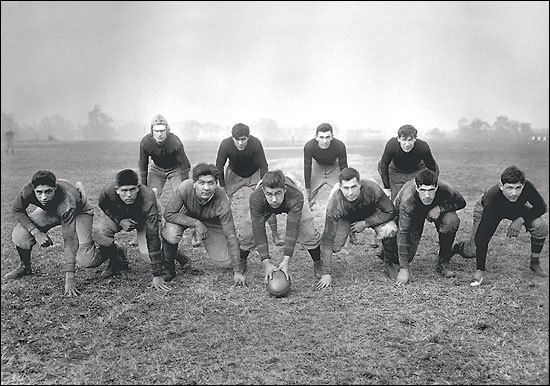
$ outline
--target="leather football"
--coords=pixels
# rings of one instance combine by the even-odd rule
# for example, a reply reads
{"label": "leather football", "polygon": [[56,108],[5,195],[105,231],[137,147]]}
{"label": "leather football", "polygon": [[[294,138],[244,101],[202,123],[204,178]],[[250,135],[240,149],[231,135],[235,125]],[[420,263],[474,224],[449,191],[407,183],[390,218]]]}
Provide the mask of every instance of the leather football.
{"label": "leather football", "polygon": [[276,297],[284,297],[289,293],[290,289],[290,282],[282,270],[273,271],[272,278],[267,285],[267,289],[269,293]]}

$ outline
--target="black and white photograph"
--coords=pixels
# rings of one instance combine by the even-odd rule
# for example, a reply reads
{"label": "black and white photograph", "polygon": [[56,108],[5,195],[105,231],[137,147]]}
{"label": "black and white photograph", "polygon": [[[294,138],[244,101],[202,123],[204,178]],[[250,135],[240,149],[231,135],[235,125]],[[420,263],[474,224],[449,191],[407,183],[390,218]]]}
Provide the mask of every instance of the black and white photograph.
{"label": "black and white photograph", "polygon": [[211,1],[1,1],[1,384],[173,385],[178,384],[272,384],[549,385],[549,195],[550,3],[545,1]]}

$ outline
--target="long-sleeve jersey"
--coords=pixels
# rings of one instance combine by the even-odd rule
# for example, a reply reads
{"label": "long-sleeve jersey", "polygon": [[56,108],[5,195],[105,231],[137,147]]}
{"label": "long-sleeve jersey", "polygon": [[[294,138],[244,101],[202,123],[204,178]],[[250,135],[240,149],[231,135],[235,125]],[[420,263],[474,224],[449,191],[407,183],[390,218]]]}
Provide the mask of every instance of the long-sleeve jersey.
{"label": "long-sleeve jersey", "polygon": [[337,231],[339,220],[343,219],[351,223],[359,221],[365,221],[367,227],[375,227],[391,220],[396,216],[396,211],[394,205],[377,183],[371,180],[361,180],[360,195],[355,201],[351,202],[346,199],[340,190],[335,187],[327,205],[325,224],[324,230],[321,239],[321,250],[322,268],[323,274],[330,274],[332,261],[333,246]]}
{"label": "long-sleeve jersey", "polygon": [[14,202],[12,208],[15,217],[18,223],[30,232],[38,227],[30,218],[26,211],[27,207],[31,204],[44,210],[50,215],[59,219],[61,223],[63,239],[64,239],[64,262],[63,267],[65,272],[75,272],[76,254],[79,244],[78,236],[76,230],[76,216],[82,211],[84,204],[80,191],[73,185],[65,181],[58,180],[56,190],[53,199],[46,206],[42,205],[35,195],[33,186],[30,182],[24,186]]}
{"label": "long-sleeve jersey", "polygon": [[221,187],[225,187],[224,168],[228,158],[229,162],[228,168],[241,177],[246,178],[252,176],[256,171],[260,170],[260,178],[268,171],[268,166],[263,147],[260,140],[250,134],[246,147],[242,150],[238,150],[231,136],[222,141],[219,147],[216,160],[216,166],[220,172],[219,183]]}
{"label": "long-sleeve jersey", "polygon": [[180,166],[184,173],[183,179],[187,179],[190,168],[190,163],[186,154],[182,143],[178,137],[173,133],[169,132],[165,141],[158,143],[153,138],[152,134],[148,134],[143,137],[140,143],[140,152],[138,165],[142,184],[147,185],[148,168],[149,162],[149,157],[153,160],[154,164],[163,169],[169,169]]}
{"label": "long-sleeve jersey", "polygon": [[519,217],[523,217],[527,225],[537,218],[543,215],[547,210],[547,206],[543,198],[531,182],[526,180],[521,194],[515,202],[511,202],[505,197],[500,189],[498,184],[487,190],[482,196],[481,201],[483,208],[482,216],[475,236],[476,250],[476,258],[485,261],[489,242],[502,219],[507,219],[514,220]]}
{"label": "long-sleeve jersey", "polygon": [[464,198],[458,191],[439,181],[437,190],[434,199],[430,205],[423,204],[416,190],[416,183],[413,179],[405,183],[395,199],[395,206],[397,211],[398,225],[397,239],[399,259],[401,267],[408,267],[408,262],[414,257],[409,255],[410,251],[408,237],[412,234],[420,236],[422,233],[425,220],[429,211],[438,205],[441,211],[440,217],[446,213],[453,212],[462,209],[466,206],[466,202]]}
{"label": "long-sleeve jersey", "polygon": [[137,228],[145,227],[146,241],[152,268],[153,277],[162,275],[163,269],[163,259],[161,249],[161,243],[159,235],[159,210],[155,193],[148,187],[144,185],[140,185],[136,200],[130,205],[124,203],[116,192],[116,187],[113,182],[103,188],[100,193],[98,201],[99,208],[114,222],[119,226],[122,219],[133,219],[137,224]]}
{"label": "long-sleeve jersey", "polygon": [[378,164],[378,169],[384,188],[390,189],[389,176],[389,167],[392,161],[396,169],[404,173],[411,173],[422,169],[426,167],[439,175],[439,170],[438,165],[433,156],[429,145],[423,140],[417,139],[411,151],[407,152],[403,151],[396,137],[392,137],[387,143],[382,156]]}
{"label": "long-sleeve jersey", "polygon": [[214,194],[207,202],[203,203],[200,199],[195,190],[192,180],[184,180],[178,187],[175,193],[171,197],[165,208],[164,217],[167,222],[173,223],[189,227],[194,227],[197,220],[208,223],[220,225],[228,241],[228,247],[234,270],[238,268],[239,264],[240,254],[239,245],[231,209],[227,196],[221,187],[216,186]]}
{"label": "long-sleeve jersey", "polygon": [[278,208],[273,208],[268,202],[261,188],[258,188],[250,194],[249,203],[254,241],[261,260],[268,259],[269,255],[265,223],[272,214],[276,214],[287,213],[287,220],[283,252],[284,256],[292,256],[294,252],[295,246],[297,240],[304,201],[304,196],[297,183],[290,177],[285,175],[285,180],[286,190],[284,200]]}
{"label": "long-sleeve jersey", "polygon": [[332,139],[328,149],[321,149],[318,144],[317,140],[313,138],[304,145],[304,176],[305,186],[308,190],[311,186],[311,177],[312,159],[314,159],[321,165],[333,165],[338,160],[340,171],[348,167],[346,147],[343,142],[335,138]]}

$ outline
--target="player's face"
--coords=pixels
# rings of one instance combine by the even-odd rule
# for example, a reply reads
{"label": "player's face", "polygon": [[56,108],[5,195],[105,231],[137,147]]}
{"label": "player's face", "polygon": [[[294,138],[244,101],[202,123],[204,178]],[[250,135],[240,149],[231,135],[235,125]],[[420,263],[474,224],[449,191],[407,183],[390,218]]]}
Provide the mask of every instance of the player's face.
{"label": "player's face", "polygon": [[344,196],[349,202],[353,202],[354,201],[358,198],[360,194],[360,190],[361,186],[359,181],[355,177],[348,181],[342,180],[340,184],[340,188],[339,188]]}
{"label": "player's face", "polygon": [[210,199],[214,195],[217,182],[215,178],[211,175],[200,175],[194,183],[196,193],[201,199],[206,200]]}
{"label": "player's face", "polygon": [[332,133],[329,131],[325,132],[317,132],[315,139],[317,140],[318,144],[318,146],[322,149],[326,149],[329,147],[333,137]]}
{"label": "player's face", "polygon": [[55,194],[56,188],[48,185],[38,185],[38,186],[34,188],[34,191],[35,195],[40,203],[45,206],[51,201],[53,200]]}
{"label": "player's face", "polygon": [[506,199],[510,201],[510,202],[514,202],[518,199],[521,194],[524,187],[524,184],[523,184],[519,182],[515,183],[506,183],[504,184],[500,183],[499,185],[502,192]]}
{"label": "player's face", "polygon": [[418,193],[419,197],[423,204],[427,206],[432,204],[433,200],[434,200],[437,189],[437,186],[431,185],[419,185],[421,186],[416,186],[416,190]]}
{"label": "player's face", "polygon": [[167,132],[167,127],[164,125],[154,125],[152,128],[152,132],[154,140],[158,143],[162,142],[166,140],[168,131]]}
{"label": "player's face", "polygon": [[137,185],[124,185],[117,188],[116,192],[120,198],[125,204],[129,205],[133,204],[137,197],[139,190]]}
{"label": "player's face", "polygon": [[413,148],[416,141],[416,138],[411,136],[407,137],[405,137],[401,136],[397,138],[402,150],[405,152],[410,152]]}
{"label": "player's face", "polygon": [[233,137],[232,137],[236,147],[240,151],[244,150],[246,148],[249,137],[247,136],[241,136],[237,138]]}
{"label": "player's face", "polygon": [[262,187],[265,196],[267,201],[272,208],[276,208],[280,207],[284,200],[286,190],[282,188],[276,188]]}

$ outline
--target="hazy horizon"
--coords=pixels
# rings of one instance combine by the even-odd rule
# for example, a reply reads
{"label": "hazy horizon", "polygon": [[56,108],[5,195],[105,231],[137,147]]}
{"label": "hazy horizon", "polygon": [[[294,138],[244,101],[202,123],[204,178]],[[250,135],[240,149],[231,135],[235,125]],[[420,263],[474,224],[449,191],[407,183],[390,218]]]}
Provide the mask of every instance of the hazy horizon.
{"label": "hazy horizon", "polygon": [[548,128],[549,112],[549,27],[547,2],[291,2],[178,2],[174,3],[126,2],[93,3],[89,2],[2,2],[2,112],[15,115],[15,120],[23,126],[35,123],[45,116],[60,114],[77,126],[86,122],[88,113],[96,103],[121,126],[125,122],[139,122],[146,126],[154,114],[161,113],[171,122],[195,120],[230,127],[237,122],[253,123],[266,118],[273,119],[281,127],[313,127],[327,121],[340,129],[379,129],[391,136],[402,124],[412,124],[421,129],[455,130],[459,119],[481,119],[491,124],[499,115],[530,124],[534,130]]}

